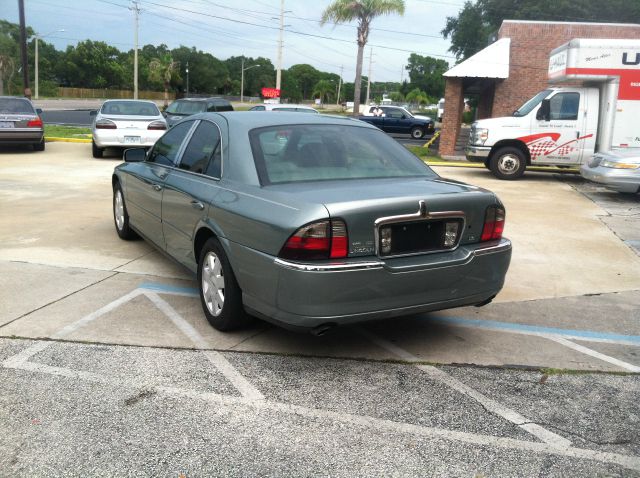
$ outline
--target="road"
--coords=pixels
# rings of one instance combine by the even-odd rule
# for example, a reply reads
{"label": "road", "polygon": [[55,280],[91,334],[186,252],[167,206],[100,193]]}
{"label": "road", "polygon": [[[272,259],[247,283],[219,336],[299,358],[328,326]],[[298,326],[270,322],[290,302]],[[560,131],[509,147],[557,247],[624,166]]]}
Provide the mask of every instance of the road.
{"label": "road", "polygon": [[514,255],[505,288],[494,303],[482,308],[465,308],[337,329],[322,337],[291,333],[258,321],[245,330],[227,334],[216,332],[204,320],[193,278],[143,241],[119,241],[112,227],[110,175],[119,158],[92,159],[89,144],[48,143],[45,153],[16,149],[0,150],[0,266],[0,466],[10,476],[212,476],[640,476],[640,404],[640,256],[634,248],[640,238],[640,199],[609,193],[573,177],[528,172],[521,181],[498,181],[483,169],[435,168],[444,177],[471,182],[497,191],[507,208],[507,236],[514,242]]}

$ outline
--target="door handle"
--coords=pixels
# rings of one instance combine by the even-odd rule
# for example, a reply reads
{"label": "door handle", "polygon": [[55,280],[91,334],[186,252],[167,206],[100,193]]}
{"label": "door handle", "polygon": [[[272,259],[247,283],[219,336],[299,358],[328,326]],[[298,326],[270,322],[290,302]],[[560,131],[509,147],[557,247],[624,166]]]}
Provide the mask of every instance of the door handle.
{"label": "door handle", "polygon": [[576,138],[577,140],[580,136],[580,131],[576,131]]}
{"label": "door handle", "polygon": [[205,207],[203,203],[195,200],[193,201],[191,201],[191,205],[194,209],[203,210],[204,210]]}
{"label": "door handle", "polygon": [[161,191],[163,187],[158,184],[152,184],[153,189],[156,191]]}

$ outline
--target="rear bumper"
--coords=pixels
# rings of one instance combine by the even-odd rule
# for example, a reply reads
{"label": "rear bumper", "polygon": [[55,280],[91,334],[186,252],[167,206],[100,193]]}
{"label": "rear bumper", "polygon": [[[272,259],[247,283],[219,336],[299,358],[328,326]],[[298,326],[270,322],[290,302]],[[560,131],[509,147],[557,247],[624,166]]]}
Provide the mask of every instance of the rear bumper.
{"label": "rear bumper", "polygon": [[581,176],[587,180],[601,184],[609,189],[620,192],[629,193],[635,193],[640,191],[640,171],[635,170],[635,174],[630,173],[632,170],[626,170],[611,168],[607,168],[599,166],[592,168],[587,165],[589,164],[584,164],[580,170]]}
{"label": "rear bumper", "polygon": [[465,149],[465,155],[467,159],[472,162],[484,162],[489,156],[491,151],[491,147],[467,145]]}
{"label": "rear bumper", "polygon": [[38,144],[43,140],[44,132],[42,129],[32,129],[12,129],[0,130],[0,144]]}
{"label": "rear bumper", "polygon": [[261,290],[255,290],[252,281],[253,276],[244,280],[242,272],[236,274],[243,289],[245,306],[248,310],[265,318],[293,328],[312,328],[325,324],[348,324],[367,320],[388,318],[455,307],[478,304],[495,296],[502,288],[511,257],[511,242],[503,238],[500,242],[462,246],[452,252],[385,260],[357,261],[329,264],[299,264],[271,258],[272,280],[267,285],[263,280]]}
{"label": "rear bumper", "polygon": [[[106,129],[102,130],[94,130],[92,136],[94,142],[98,148],[115,147],[129,148],[134,147],[150,147],[154,145],[157,140],[167,131],[165,130],[148,130],[128,129],[130,130],[117,129],[111,130]],[[140,140],[136,142],[127,142],[126,137],[136,137]]]}

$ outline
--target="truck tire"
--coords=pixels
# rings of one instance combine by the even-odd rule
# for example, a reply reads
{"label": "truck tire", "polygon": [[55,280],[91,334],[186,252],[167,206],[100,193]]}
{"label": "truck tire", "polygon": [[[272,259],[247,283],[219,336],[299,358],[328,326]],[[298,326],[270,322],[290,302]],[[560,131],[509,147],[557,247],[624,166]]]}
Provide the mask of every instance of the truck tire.
{"label": "truck tire", "polygon": [[425,135],[425,131],[420,127],[413,127],[411,130],[410,135],[411,133],[412,138],[416,139],[420,139]]}
{"label": "truck tire", "polygon": [[520,178],[524,174],[526,167],[526,158],[522,151],[515,147],[504,147],[497,150],[491,157],[489,161],[489,168],[497,178],[505,180],[511,180]]}

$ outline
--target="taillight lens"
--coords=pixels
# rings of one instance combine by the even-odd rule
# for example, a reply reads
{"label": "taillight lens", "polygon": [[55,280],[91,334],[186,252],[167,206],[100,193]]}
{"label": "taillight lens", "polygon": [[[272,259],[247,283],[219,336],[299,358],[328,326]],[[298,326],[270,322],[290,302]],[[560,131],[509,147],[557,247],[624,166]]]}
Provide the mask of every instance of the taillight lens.
{"label": "taillight lens", "polygon": [[323,220],[306,225],[297,230],[287,241],[279,253],[279,257],[286,259],[297,260],[320,260],[342,258],[346,258],[348,254],[348,237],[346,225],[343,220]]}
{"label": "taillight lens", "polygon": [[96,125],[95,124],[96,129],[117,129],[117,127],[116,123],[110,120],[106,119],[102,119],[98,121],[97,120]]}
{"label": "taillight lens", "polygon": [[40,129],[43,125],[42,119],[38,117],[38,118],[28,121],[27,126],[28,127],[40,127]]}
{"label": "taillight lens", "polygon": [[154,121],[149,124],[147,129],[150,130],[166,130],[167,126],[165,122],[163,121]]}
{"label": "taillight lens", "polygon": [[501,239],[503,233],[505,222],[505,211],[503,207],[491,206],[486,210],[484,226],[481,237],[481,242],[493,240]]}

